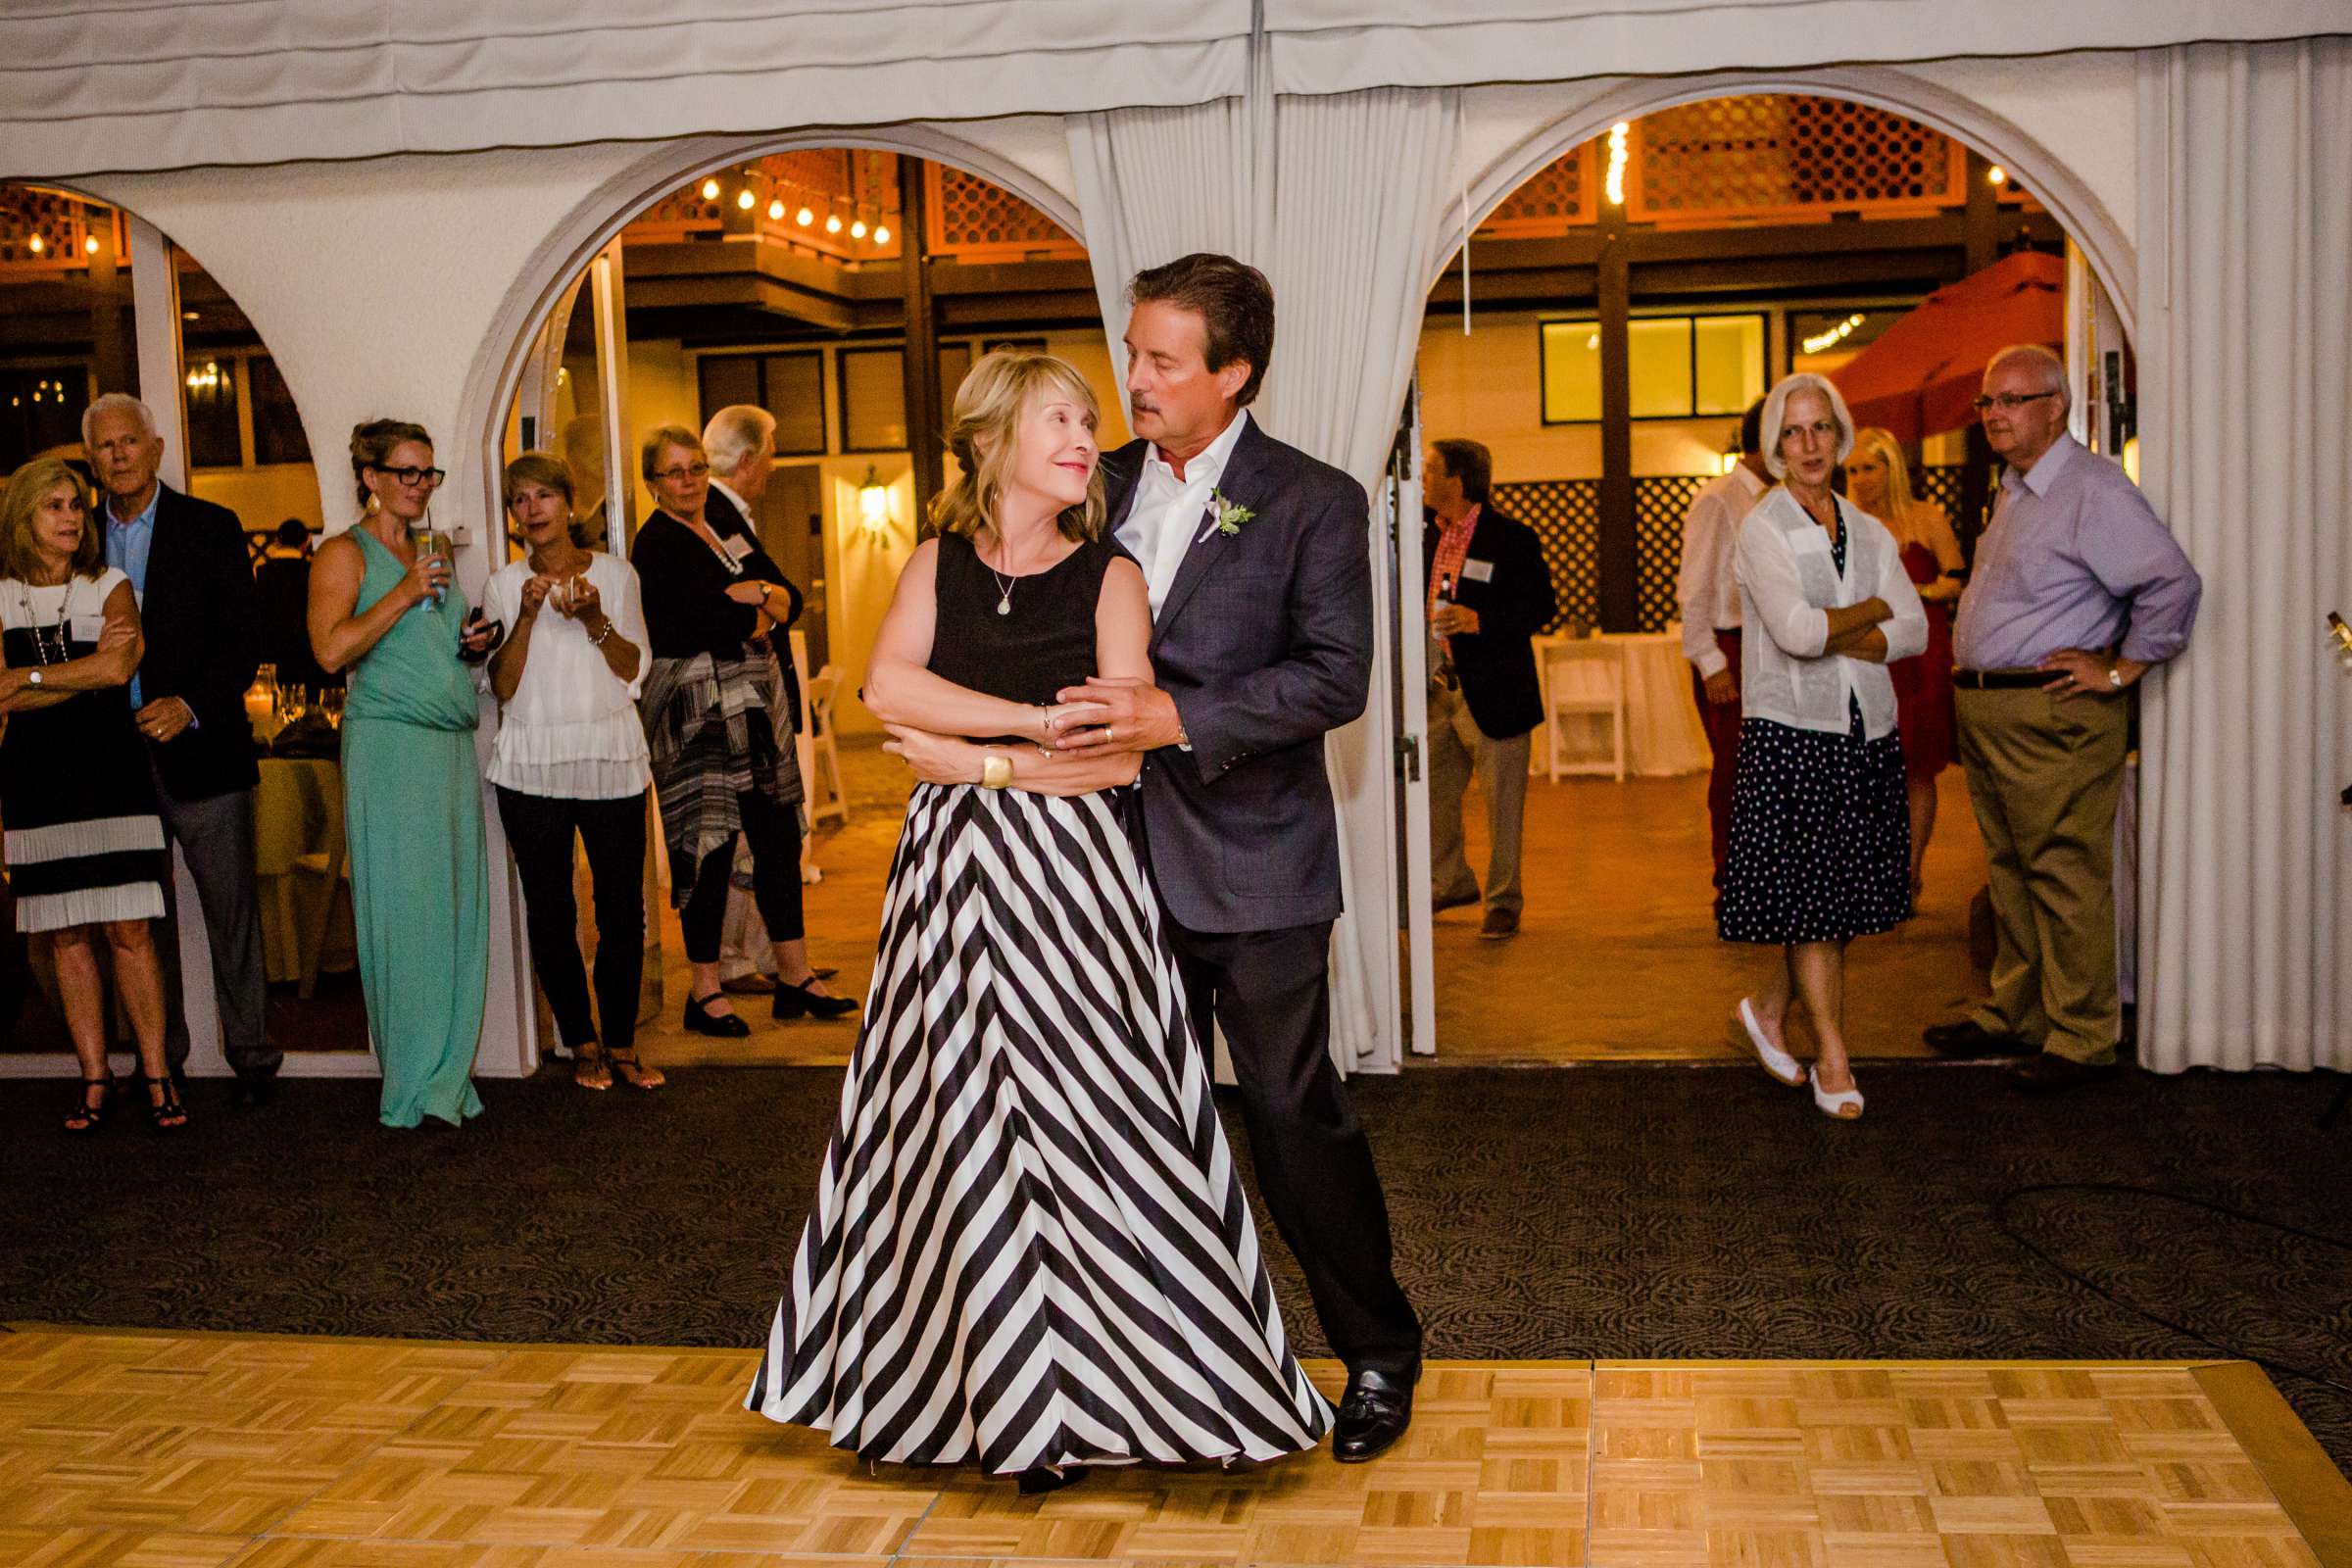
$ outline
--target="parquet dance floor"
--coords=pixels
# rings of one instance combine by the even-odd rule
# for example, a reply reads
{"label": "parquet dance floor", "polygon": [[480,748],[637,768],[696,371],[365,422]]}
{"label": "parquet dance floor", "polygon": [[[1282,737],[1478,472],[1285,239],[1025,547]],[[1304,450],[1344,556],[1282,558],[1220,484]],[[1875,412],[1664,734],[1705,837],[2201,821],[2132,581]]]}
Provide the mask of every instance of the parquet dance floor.
{"label": "parquet dance floor", "polygon": [[1242,1473],[1124,1470],[1039,1500],[972,1473],[864,1467],[805,1432],[774,1427],[741,1410],[749,1352],[20,1329],[0,1338],[0,1562],[23,1568],[963,1568],[1023,1563],[1722,1565],[1726,1568],[2297,1568],[2352,1562],[2352,1493],[2255,1368],[2242,1363],[1432,1363],[1407,1441],[1373,1465],[1341,1467],[1320,1454]]}

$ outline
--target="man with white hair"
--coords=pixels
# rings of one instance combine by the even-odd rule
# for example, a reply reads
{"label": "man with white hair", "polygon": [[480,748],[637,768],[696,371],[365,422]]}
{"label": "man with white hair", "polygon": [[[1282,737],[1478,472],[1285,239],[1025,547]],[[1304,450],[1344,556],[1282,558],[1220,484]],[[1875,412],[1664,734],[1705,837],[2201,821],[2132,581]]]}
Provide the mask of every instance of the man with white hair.
{"label": "man with white hair", "polygon": [[[281,1054],[265,1035],[267,981],[256,901],[252,794],[259,777],[244,696],[258,669],[261,620],[254,577],[241,523],[231,511],[164,486],[158,475],[165,449],[152,412],[137,399],[112,392],[94,400],[81,420],[84,449],[107,498],[98,515],[107,563],[127,574],[140,603],[146,649],[128,693],[137,728],[148,743],[161,815],[188,867],[206,925],[224,1054],[238,1078],[237,1103],[258,1106],[272,1101]],[[164,964],[172,1004],[168,1012],[167,1058],[176,1073],[190,1050],[176,963]]]}
{"label": "man with white hair", "polygon": [[2065,432],[2070,397],[2063,363],[2044,346],[2005,348],[1988,366],[1976,403],[1989,445],[2007,466],[1992,521],[1979,546],[1953,630],[1960,754],[1988,858],[1988,886],[1999,932],[1989,999],[1967,1019],[1927,1029],[1927,1044],[1949,1056],[2034,1053],[2008,1070],[2012,1085],[2032,1092],[2065,1088],[2113,1075],[2120,1030],[2112,879],[2112,838],[2130,719],[2125,692],[2186,646],[2201,593],[2200,576],[2123,468],[2088,452]]}
{"label": "man with white hair", "polygon": [[[730,504],[742,519],[749,537],[760,535],[758,509],[774,469],[774,416],[754,405],[731,405],[718,410],[708,422],[703,435],[706,457],[711,467],[712,505]],[[728,895],[719,966],[722,989],[733,994],[771,994],[775,988],[775,960],[771,942],[752,895],[749,842],[739,844]],[[800,688],[788,644],[774,647],[787,712],[773,716],[779,736],[799,731]],[[788,609],[779,625],[788,629],[798,618],[804,602],[797,586],[787,581]],[[832,978],[834,969],[813,969],[818,978]]]}

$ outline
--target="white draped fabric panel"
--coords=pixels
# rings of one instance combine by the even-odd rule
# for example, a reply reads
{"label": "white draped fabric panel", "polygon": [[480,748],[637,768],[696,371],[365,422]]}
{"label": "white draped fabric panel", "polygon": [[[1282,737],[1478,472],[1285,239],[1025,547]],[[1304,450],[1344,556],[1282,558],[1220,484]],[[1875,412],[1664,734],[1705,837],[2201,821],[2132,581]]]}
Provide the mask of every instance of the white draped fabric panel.
{"label": "white draped fabric panel", "polygon": [[2329,38],[2272,44],[2194,46],[2143,55],[2140,66],[2139,389],[2143,486],[2204,574],[2207,592],[2189,650],[2161,675],[2145,706],[2141,814],[2140,1058],[2155,1069],[2352,1066],[2352,827],[2335,795],[2352,773],[2352,686],[2321,643],[2325,612],[2351,606],[2352,311],[2344,281],[2352,225],[2352,40]]}
{"label": "white draped fabric panel", "polygon": [[[1125,284],[1135,271],[1196,250],[1225,250],[1263,269],[1276,289],[1278,323],[1273,367],[1253,414],[1268,431],[1379,489],[1412,366],[1426,295],[1438,266],[1437,235],[1454,179],[1456,110],[1453,94],[1386,89],[1322,98],[1274,100],[1270,148],[1242,101],[1177,110],[1132,110],[1074,118],[1069,125],[1080,206],[1115,363],[1126,315]],[[1391,1025],[1396,993],[1391,625],[1386,522],[1379,517],[1366,544],[1375,567],[1378,650],[1368,713],[1331,738],[1327,758],[1340,810],[1348,911],[1334,936],[1333,1053],[1348,1071],[1396,1071],[1402,1043]]]}
{"label": "white draped fabric panel", "polygon": [[2202,40],[2278,39],[2346,29],[2343,0],[2262,0],[2259,4],[2224,6],[2203,0],[1975,0],[1960,6],[1945,0],[1484,0],[1478,5],[1435,5],[1428,0],[1264,0],[1273,92],[1332,93],[1382,85],[1438,86],[1577,78],[1609,74],[1655,74],[1958,57],[2018,57],[2088,49],[2139,48]]}
{"label": "white draped fabric panel", "polygon": [[637,0],[24,0],[0,8],[0,140],[9,175],[65,176],[110,172],[722,133],[1200,102],[1244,91],[1251,31],[1251,0],[1205,0],[1161,7],[1020,0],[689,0],[654,7]]}

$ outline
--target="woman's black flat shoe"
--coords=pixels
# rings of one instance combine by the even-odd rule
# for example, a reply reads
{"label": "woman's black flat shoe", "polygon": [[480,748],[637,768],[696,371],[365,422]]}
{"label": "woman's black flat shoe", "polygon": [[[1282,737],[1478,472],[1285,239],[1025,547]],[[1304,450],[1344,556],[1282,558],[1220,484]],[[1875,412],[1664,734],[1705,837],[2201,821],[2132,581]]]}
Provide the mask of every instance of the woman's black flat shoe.
{"label": "woman's black flat shoe", "polygon": [[1091,1470],[1081,1465],[1069,1465],[1058,1469],[1043,1467],[1022,1471],[1017,1479],[1018,1494],[1031,1496],[1050,1494],[1077,1484],[1088,1478]]}
{"label": "woman's black flat shoe", "polygon": [[715,995],[710,998],[698,999],[690,998],[686,1005],[683,1019],[684,1027],[691,1032],[721,1039],[741,1039],[750,1036],[750,1027],[737,1013],[715,1014],[706,1011],[706,1004],[720,999]]}
{"label": "woman's black flat shoe", "polygon": [[793,985],[778,981],[773,998],[772,1012],[777,1020],[791,1020],[807,1017],[822,1021],[837,1019],[856,1011],[858,1004],[853,999],[832,997],[810,990],[808,984]]}

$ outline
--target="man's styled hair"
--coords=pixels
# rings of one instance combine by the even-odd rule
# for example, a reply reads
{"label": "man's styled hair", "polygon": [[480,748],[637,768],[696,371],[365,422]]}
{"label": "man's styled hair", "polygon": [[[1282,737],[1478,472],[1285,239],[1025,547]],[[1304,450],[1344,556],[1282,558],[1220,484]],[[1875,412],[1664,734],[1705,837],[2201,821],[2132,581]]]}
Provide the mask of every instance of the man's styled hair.
{"label": "man's styled hair", "polygon": [[144,402],[127,394],[117,392],[110,392],[101,395],[86,408],[81,419],[80,430],[85,451],[91,446],[93,426],[98,418],[108,413],[121,412],[132,415],[143,434],[151,439],[159,437],[159,429],[154,414]]}
{"label": "man's styled hair", "polygon": [[731,477],[745,461],[768,446],[777,422],[773,415],[754,405],[730,405],[719,410],[709,420],[703,433],[703,449],[715,474]]}
{"label": "man's styled hair", "polygon": [[1205,322],[1204,361],[1212,373],[1241,359],[1250,366],[1250,373],[1236,396],[1236,406],[1246,407],[1255,399],[1270,364],[1275,322],[1273,290],[1262,272],[1231,257],[1210,253],[1196,253],[1137,273],[1128,289],[1129,304],[1167,303],[1200,315]]}
{"label": "man's styled hair", "polygon": [[1433,447],[1444,465],[1446,475],[1461,483],[1466,501],[1483,506],[1490,501],[1493,464],[1490,450],[1483,444],[1468,439],[1448,438],[1434,442]]}

